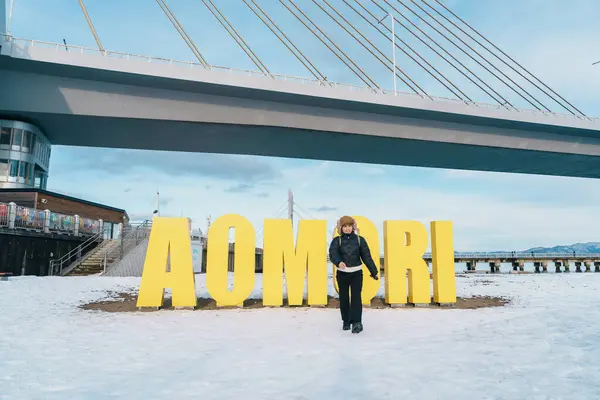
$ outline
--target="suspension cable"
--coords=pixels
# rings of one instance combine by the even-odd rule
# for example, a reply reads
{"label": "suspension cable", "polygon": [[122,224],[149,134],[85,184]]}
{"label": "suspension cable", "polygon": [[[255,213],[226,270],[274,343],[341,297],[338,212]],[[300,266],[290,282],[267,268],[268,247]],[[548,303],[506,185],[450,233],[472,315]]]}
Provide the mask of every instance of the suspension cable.
{"label": "suspension cable", "polygon": [[[271,73],[265,65],[252,50],[239,33],[235,29],[214,3],[212,0],[208,0],[209,4],[208,5],[207,0],[202,0],[203,3],[234,40],[248,56],[251,60],[263,74],[268,75],[272,77]],[[214,7],[214,10],[210,7]]]}
{"label": "suspension cable", "polygon": [[[292,0],[288,0],[326,39],[341,53],[345,56],[352,65],[352,66],[338,53],[333,49],[311,28],[292,10],[285,4],[283,0],[278,1],[316,37],[338,58],[362,81],[372,90],[374,85],[378,89],[380,89],[378,85],[344,52],[340,49],[338,45],[329,38],[323,31],[294,4]],[[359,72],[357,72],[357,68]]]}
{"label": "suspension cable", "polygon": [[[392,64],[392,60],[387,56],[376,46],[368,39],[353,25],[337,11],[337,9],[330,4],[327,0],[323,0],[326,5],[330,8],[349,26],[355,31],[378,52],[380,56],[374,53],[362,43],[359,39],[346,29],[346,27],[324,9],[316,0],[312,0],[316,5],[349,34],[362,46],[388,69],[393,72],[393,68],[389,66]],[[401,76],[400,77],[396,71],[396,76],[412,90],[415,94],[421,94]],[[414,83],[410,77],[401,69],[397,68],[401,74],[405,76]],[[387,63],[382,60],[379,56],[386,58]]]}
{"label": "suspension cable", "polygon": [[[479,36],[523,70],[532,77],[578,112],[583,116],[586,115],[578,109],[533,74],[490,41],[466,22],[455,14],[451,10],[438,0],[435,0],[439,5],[464,24]],[[422,1],[440,15],[459,29],[464,33],[483,47],[489,52],[502,61],[521,76],[526,79],[564,108],[573,113],[561,103],[536,85],[499,57],[480,43],[474,38],[455,24],[427,2],[426,0]]]}
{"label": "suspension cable", "polygon": [[156,0],[157,3],[169,20],[186,43],[194,55],[202,65],[206,68],[210,68],[210,66],[206,60],[195,45],[189,36],[188,36],[180,22],[177,19],[164,0]]}
{"label": "suspension cable", "polygon": [[[412,35],[424,44],[474,84],[486,94],[501,105],[506,104],[508,101],[492,88],[482,79],[467,67],[436,41],[414,23],[401,12],[398,11],[395,7],[384,0],[392,8],[404,19],[445,53],[449,56],[467,71],[478,79],[481,83],[489,88],[493,92],[503,100],[502,102],[484,88],[477,82],[476,82],[462,70],[441,54],[412,30],[400,21],[397,22]],[[375,3],[382,11],[386,11],[379,4]]]}
{"label": "suspension cable", "polygon": [[[99,37],[90,18],[84,3],[83,0],[78,0],[80,6],[85,17],[89,27],[94,37],[98,47],[101,52],[104,52],[104,49],[102,45]],[[11,10],[12,12],[12,8],[11,6]]]}
{"label": "suspension cable", "polygon": [[[247,0],[242,0],[247,7],[251,10],[288,49],[309,71],[317,80],[325,82],[326,78],[318,69],[299,49],[259,5],[253,0],[248,0],[262,13],[263,17],[249,4]],[[266,18],[272,25],[272,26],[264,19]],[[277,32],[271,27],[274,26]],[[283,38],[287,39],[288,43]],[[293,49],[289,46],[293,46]]]}
{"label": "suspension cable", "polygon": [[[428,69],[424,66],[410,54],[396,43],[395,44],[396,48],[400,50],[424,70],[456,96],[460,98],[458,95],[436,76]],[[348,6],[363,19],[379,32],[382,35],[391,42],[392,40],[389,36],[384,33],[380,28],[367,18],[358,10],[353,7],[345,0],[342,1]],[[362,4],[358,0],[354,0],[355,3],[374,19],[379,22],[376,16]],[[408,47],[412,50],[413,49],[395,34],[395,38]],[[391,28],[384,26],[387,31],[391,33]],[[415,52],[419,57],[421,56]],[[431,98],[427,93],[426,95]]]}
{"label": "suspension cable", "polygon": [[[422,11],[428,16],[435,21],[467,47],[476,54],[489,64],[502,75],[510,81],[517,87],[527,94],[543,108],[547,111],[551,112],[550,110],[513,80],[505,74],[493,64],[453,32],[428,12],[419,5],[413,0],[408,0],[413,4]],[[509,88],[516,93],[534,107],[541,112],[541,109],[513,87],[502,80],[496,75],[495,76]],[[424,20],[421,16],[409,7],[405,5],[403,0],[396,0],[411,12],[419,17],[419,19]]]}

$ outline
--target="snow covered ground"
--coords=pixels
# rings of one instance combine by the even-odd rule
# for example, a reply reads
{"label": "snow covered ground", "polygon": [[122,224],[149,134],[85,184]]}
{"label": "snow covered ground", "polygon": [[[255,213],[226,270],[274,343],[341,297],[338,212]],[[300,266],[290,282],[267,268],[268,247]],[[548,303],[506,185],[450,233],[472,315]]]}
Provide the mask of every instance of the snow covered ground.
{"label": "snow covered ground", "polygon": [[337,309],[268,309],[200,311],[162,311],[150,313],[112,313],[80,310],[76,305],[105,297],[106,291],[137,288],[139,278],[75,277],[17,277],[0,284],[0,399],[96,399],[107,398],[142,399],[164,398],[233,399],[453,399],[600,399],[600,274],[570,274],[474,276],[458,279],[459,296],[494,295],[510,297],[514,301],[507,307],[467,310],[411,309],[364,309],[365,331],[358,335],[342,331]]}

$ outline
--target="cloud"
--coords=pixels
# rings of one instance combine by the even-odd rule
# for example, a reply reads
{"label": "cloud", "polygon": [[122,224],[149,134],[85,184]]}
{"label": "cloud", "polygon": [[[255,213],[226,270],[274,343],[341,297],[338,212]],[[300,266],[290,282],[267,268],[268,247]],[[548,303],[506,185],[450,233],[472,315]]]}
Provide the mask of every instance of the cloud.
{"label": "cloud", "polygon": [[[151,172],[167,176],[171,179],[206,177],[227,180],[251,182],[271,182],[279,179],[281,175],[268,159],[254,156],[195,153],[114,149],[82,148],[67,147],[61,152],[63,156],[55,164],[54,169],[61,173],[77,171],[95,171],[107,174],[120,174],[130,175],[137,172],[144,174]],[[53,152],[60,148],[55,145]]]}
{"label": "cloud", "polygon": [[233,193],[241,193],[246,192],[250,190],[254,187],[253,185],[245,184],[242,183],[232,186],[229,187],[223,190],[226,192]]}
{"label": "cloud", "polygon": [[265,198],[270,196],[270,194],[266,192],[261,192],[259,193],[258,193],[254,196],[261,198]]}
{"label": "cloud", "polygon": [[337,207],[325,206],[326,205],[318,207],[314,207],[308,208],[312,211],[321,212],[328,212],[335,211],[338,209]]}

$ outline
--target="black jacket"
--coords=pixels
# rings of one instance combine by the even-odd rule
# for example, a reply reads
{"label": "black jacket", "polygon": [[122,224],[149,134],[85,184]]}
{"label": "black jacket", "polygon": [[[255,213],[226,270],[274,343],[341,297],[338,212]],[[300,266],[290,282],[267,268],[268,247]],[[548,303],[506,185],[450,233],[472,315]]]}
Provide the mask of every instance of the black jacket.
{"label": "black jacket", "polygon": [[359,236],[354,233],[350,234],[341,234],[341,246],[340,243],[340,237],[335,237],[331,242],[329,249],[329,254],[330,260],[334,265],[338,266],[340,262],[344,262],[348,268],[360,265],[364,263],[370,272],[371,275],[377,275],[377,268],[373,260],[366,240],[361,235],[359,243]]}

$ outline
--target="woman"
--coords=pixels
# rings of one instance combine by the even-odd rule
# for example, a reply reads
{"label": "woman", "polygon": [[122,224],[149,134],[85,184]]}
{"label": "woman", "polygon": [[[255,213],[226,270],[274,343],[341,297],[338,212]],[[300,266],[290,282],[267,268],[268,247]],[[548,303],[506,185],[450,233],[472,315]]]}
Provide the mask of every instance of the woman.
{"label": "woman", "polygon": [[331,242],[329,250],[330,261],[337,267],[336,277],[338,284],[341,316],[343,323],[343,330],[348,330],[352,327],[352,333],[359,333],[363,330],[362,321],[362,301],[361,294],[363,283],[362,263],[364,263],[369,270],[371,278],[378,280],[378,272],[365,239],[359,235],[354,218],[344,215],[338,222],[337,226],[340,236],[334,238]]}

